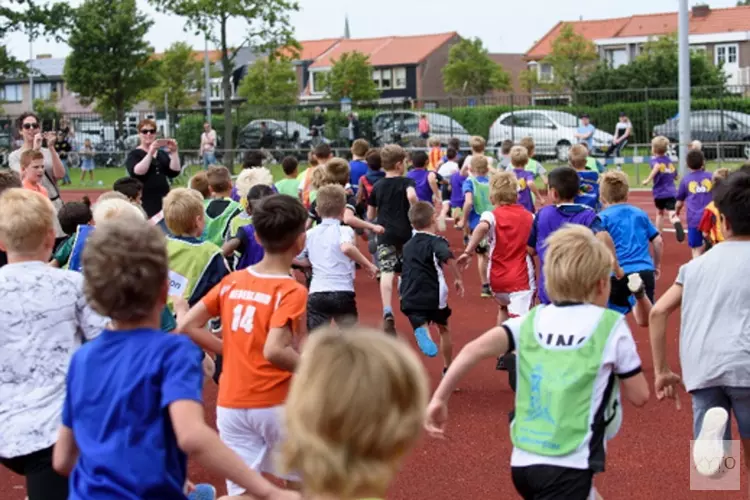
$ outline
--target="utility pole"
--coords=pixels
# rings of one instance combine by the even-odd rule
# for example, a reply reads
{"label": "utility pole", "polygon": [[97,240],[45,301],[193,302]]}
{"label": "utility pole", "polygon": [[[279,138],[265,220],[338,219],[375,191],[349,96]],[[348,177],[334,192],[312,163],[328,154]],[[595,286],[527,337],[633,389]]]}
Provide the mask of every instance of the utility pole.
{"label": "utility pole", "polygon": [[30,29],[29,34],[29,61],[28,65],[29,77],[29,81],[30,107],[31,111],[34,111],[34,80],[33,73],[34,71],[32,66],[33,62],[33,34]]}
{"label": "utility pole", "polygon": [[212,123],[211,100],[211,88],[210,69],[208,35],[207,33],[205,36],[204,65],[205,81],[205,90],[206,112],[206,119],[208,123]]}
{"label": "utility pole", "polygon": [[678,30],[679,42],[679,161],[679,172],[681,177],[685,175],[688,146],[691,139],[690,108],[691,104],[690,67],[689,30],[689,21],[688,0],[679,0]]}

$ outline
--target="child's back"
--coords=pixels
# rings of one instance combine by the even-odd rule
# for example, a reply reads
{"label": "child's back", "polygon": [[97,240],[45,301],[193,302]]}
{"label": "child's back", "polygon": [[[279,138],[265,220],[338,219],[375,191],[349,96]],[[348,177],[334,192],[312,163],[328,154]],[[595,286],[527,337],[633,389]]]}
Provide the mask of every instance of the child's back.
{"label": "child's back", "polygon": [[513,171],[518,181],[518,203],[532,214],[535,213],[535,209],[533,197],[531,190],[529,186],[533,184],[535,179],[535,174],[523,168],[514,168]]}
{"label": "child's back", "polygon": [[651,158],[650,163],[651,170],[657,169],[653,179],[653,196],[655,200],[667,200],[676,198],[677,194],[677,189],[675,183],[677,175],[677,171],[670,158],[666,155],[659,155]]}
{"label": "child's back", "polygon": [[462,191],[463,186],[468,177],[463,175],[459,172],[455,172],[450,178],[451,191],[450,204],[452,209],[462,208],[464,201],[464,195]]}
{"label": "child's back", "polygon": [[231,221],[242,212],[242,207],[239,203],[229,198],[211,199],[205,205],[205,218],[206,222],[204,232],[206,240],[216,245],[221,245],[229,234]]}
{"label": "child's back", "polygon": [[407,194],[408,187],[415,188],[415,183],[411,178],[400,177],[384,177],[374,185],[369,201],[370,206],[377,206],[377,222],[385,228],[385,234],[378,236],[378,244],[400,246],[410,239],[412,230],[408,217],[410,204]]}
{"label": "child's back", "polygon": [[508,293],[533,289],[534,276],[527,252],[527,246],[534,222],[534,216],[520,204],[496,206],[493,211],[482,214],[482,220],[487,222],[490,226],[488,237],[490,244],[490,286],[493,291],[500,291]]}
{"label": "child's back", "polygon": [[580,180],[580,190],[579,195],[575,198],[575,202],[586,205],[595,210],[599,209],[599,173],[595,170],[583,170],[578,172]]}

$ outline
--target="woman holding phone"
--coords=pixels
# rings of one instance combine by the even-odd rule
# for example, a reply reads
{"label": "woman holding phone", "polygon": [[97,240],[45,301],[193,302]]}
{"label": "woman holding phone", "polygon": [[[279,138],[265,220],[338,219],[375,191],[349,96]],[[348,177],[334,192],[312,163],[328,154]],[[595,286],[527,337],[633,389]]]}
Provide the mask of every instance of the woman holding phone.
{"label": "woman holding phone", "polygon": [[[181,172],[177,141],[173,139],[156,139],[157,130],[156,123],[149,119],[144,119],[139,124],[138,128],[140,141],[139,146],[128,154],[125,164],[129,175],[143,182],[142,205],[149,219],[161,212],[163,199],[168,193],[170,189],[169,179],[177,177]],[[161,148],[167,148],[167,153]]]}

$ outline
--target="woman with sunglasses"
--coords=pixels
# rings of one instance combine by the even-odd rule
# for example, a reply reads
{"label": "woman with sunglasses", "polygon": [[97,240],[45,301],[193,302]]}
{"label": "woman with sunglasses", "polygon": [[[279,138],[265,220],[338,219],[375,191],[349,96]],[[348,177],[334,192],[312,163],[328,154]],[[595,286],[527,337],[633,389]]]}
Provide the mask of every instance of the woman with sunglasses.
{"label": "woman with sunglasses", "polygon": [[[170,189],[169,179],[177,177],[181,171],[177,142],[173,139],[156,139],[157,130],[156,123],[149,119],[144,119],[139,124],[138,128],[140,141],[139,146],[128,154],[125,164],[129,175],[143,182],[142,206],[149,218],[154,216],[161,212],[163,199],[168,193]],[[167,153],[161,148],[167,148]]]}
{"label": "woman with sunglasses", "polygon": [[[55,143],[58,135],[54,131],[42,132],[41,123],[37,115],[32,112],[25,112],[18,117],[17,124],[23,142],[20,148],[12,152],[8,157],[9,167],[20,174],[20,159],[23,152],[32,149],[40,150],[44,157],[45,174],[40,184],[47,190],[48,195],[57,211],[64,205],[57,186],[58,180],[63,179],[66,173],[65,168],[55,148]],[[55,230],[58,244],[66,236],[55,216]],[[46,139],[46,147],[41,146]]]}

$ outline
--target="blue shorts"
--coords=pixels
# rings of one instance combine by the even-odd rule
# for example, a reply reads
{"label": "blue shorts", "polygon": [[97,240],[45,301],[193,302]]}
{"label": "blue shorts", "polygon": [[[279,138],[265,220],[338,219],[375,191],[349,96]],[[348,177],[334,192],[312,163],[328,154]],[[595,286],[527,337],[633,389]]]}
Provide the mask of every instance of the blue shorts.
{"label": "blue shorts", "polygon": [[697,228],[688,228],[688,244],[690,248],[699,248],[704,246],[704,242],[703,233]]}
{"label": "blue shorts", "polygon": [[[741,440],[750,438],[750,388],[718,386],[691,391],[693,411],[694,437],[698,437],[706,413],[710,408],[717,407],[724,408],[730,415],[734,414],[738,427]],[[726,425],[724,440],[731,440],[731,425]]]}

